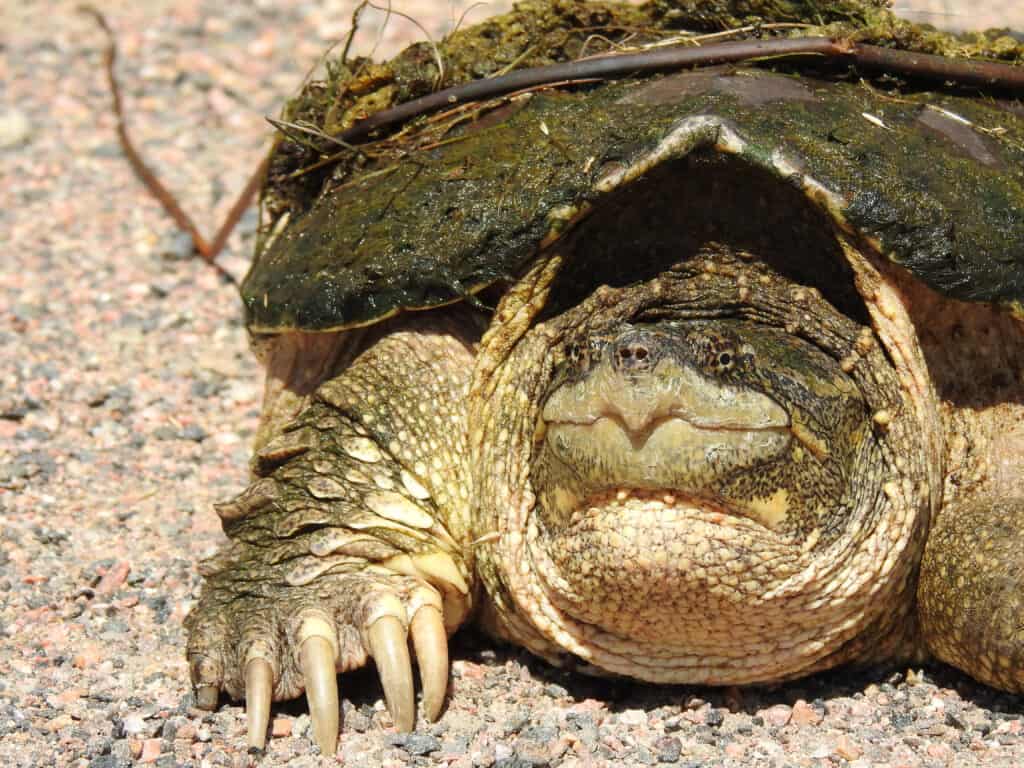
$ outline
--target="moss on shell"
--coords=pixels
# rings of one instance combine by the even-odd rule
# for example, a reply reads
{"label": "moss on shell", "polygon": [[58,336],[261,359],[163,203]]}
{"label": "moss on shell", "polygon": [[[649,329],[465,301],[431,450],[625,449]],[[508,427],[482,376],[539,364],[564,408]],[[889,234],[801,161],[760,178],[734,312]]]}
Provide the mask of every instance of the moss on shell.
{"label": "moss on shell", "polygon": [[[1011,38],[984,34],[961,39],[897,19],[878,2],[697,2],[657,0],[641,7],[574,0],[527,0],[515,10],[449,36],[434,50],[425,42],[412,46],[384,65],[361,59],[328,62],[326,80],[310,84],[285,107],[284,119],[323,131],[322,137],[292,132],[277,143],[263,200],[264,227],[254,266],[243,291],[250,321],[260,330],[314,329],[372,322],[400,308],[419,308],[453,301],[519,267],[554,225],[550,213],[559,206],[571,211],[593,199],[594,167],[636,155],[656,144],[680,117],[700,110],[742,122],[751,146],[768,155],[782,148],[807,163],[847,199],[846,218],[866,236],[877,238],[888,253],[937,288],[962,298],[1015,304],[1024,294],[1024,279],[1018,287],[1021,196],[1022,120],[1010,110],[951,94],[875,93],[847,86],[838,104],[834,90],[752,111],[718,93],[699,93],[668,106],[626,108],[616,102],[619,85],[588,86],[535,97],[520,115],[507,115],[527,102],[466,105],[448,117],[424,116],[356,148],[340,147],[327,138],[369,114],[442,87],[519,68],[575,59],[617,46],[756,24],[809,24],[767,31],[763,34],[840,36],[880,45],[954,56],[985,56],[1024,64],[1024,46]],[[927,103],[975,123],[959,132],[936,112],[930,126],[919,119]],[[809,93],[848,73],[828,70],[824,79],[805,80]],[[981,254],[964,272],[966,248]],[[467,124],[486,137],[465,139]],[[542,139],[540,126],[559,127]]]}

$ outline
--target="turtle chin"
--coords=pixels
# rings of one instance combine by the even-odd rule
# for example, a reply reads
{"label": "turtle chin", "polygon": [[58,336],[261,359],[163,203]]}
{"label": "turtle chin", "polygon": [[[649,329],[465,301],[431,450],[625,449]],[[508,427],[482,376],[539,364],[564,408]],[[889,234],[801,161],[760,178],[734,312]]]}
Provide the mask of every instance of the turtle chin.
{"label": "turtle chin", "polygon": [[555,530],[535,525],[529,538],[530,558],[550,601],[569,617],[652,654],[683,648],[694,650],[731,647],[729,637],[739,626],[752,628],[750,595],[768,591],[804,567],[806,547],[756,521],[712,501],[656,491],[620,489],[586,499],[570,516],[567,524]]}

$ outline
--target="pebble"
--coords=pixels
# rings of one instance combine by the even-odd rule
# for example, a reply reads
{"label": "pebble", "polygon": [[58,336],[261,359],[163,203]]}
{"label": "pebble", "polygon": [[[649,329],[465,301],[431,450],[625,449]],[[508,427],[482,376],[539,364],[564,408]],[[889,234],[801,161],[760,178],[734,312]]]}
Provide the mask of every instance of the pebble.
{"label": "pebble", "polygon": [[15,109],[0,110],[0,149],[10,149],[28,143],[32,133],[32,126],[27,116],[22,111]]}
{"label": "pebble", "polygon": [[682,743],[679,738],[672,736],[668,736],[658,739],[654,744],[656,755],[659,761],[667,763],[673,763],[678,761],[680,757],[682,749]]}
{"label": "pebble", "polygon": [[835,746],[833,751],[835,755],[847,761],[852,761],[858,759],[863,753],[863,749],[848,738],[847,734],[842,734],[836,741]]}
{"label": "pebble", "polygon": [[70,716],[71,715],[63,714],[54,718],[47,723],[46,730],[52,733],[56,733],[63,729],[72,725],[74,721]]}
{"label": "pebble", "polygon": [[308,714],[303,714],[294,719],[292,730],[293,735],[300,738],[306,736],[310,729],[311,725],[311,720]]}
{"label": "pebble", "polygon": [[647,713],[642,710],[636,709],[628,709],[619,714],[619,722],[625,725],[633,727],[644,725],[647,723]]}
{"label": "pebble", "polygon": [[127,716],[123,720],[123,727],[124,733],[130,736],[148,735],[155,732],[153,724],[148,723],[144,718],[136,714]]}
{"label": "pebble", "polygon": [[714,708],[709,708],[706,713],[704,719],[705,724],[713,728],[721,726],[725,719],[722,711]]}
{"label": "pebble", "polygon": [[776,727],[781,727],[789,723],[793,712],[789,706],[782,704],[778,704],[757,712],[764,720],[769,725]]}
{"label": "pebble", "polygon": [[162,750],[162,740],[158,738],[151,738],[144,741],[142,747],[141,754],[139,758],[140,762],[145,763],[155,762],[160,755]]}
{"label": "pebble", "polygon": [[746,752],[746,746],[740,743],[733,742],[726,745],[723,750],[727,756],[740,761],[744,756]]}
{"label": "pebble", "polygon": [[400,747],[412,755],[421,756],[437,751],[441,749],[441,742],[434,736],[417,732],[408,734],[402,733],[392,735],[387,738],[387,743]]}
{"label": "pebble", "polygon": [[130,563],[126,561],[121,561],[116,564],[105,572],[96,586],[96,594],[109,595],[117,591],[126,581],[131,569]]}
{"label": "pebble", "polygon": [[798,699],[793,706],[789,722],[798,725],[816,725],[822,721],[823,716],[803,699]]}

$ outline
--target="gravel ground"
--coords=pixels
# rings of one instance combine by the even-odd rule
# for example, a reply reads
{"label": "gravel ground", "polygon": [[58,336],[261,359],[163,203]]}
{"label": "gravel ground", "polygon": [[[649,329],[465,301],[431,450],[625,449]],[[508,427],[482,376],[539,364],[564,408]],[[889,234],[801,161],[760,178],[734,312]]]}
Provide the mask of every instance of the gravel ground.
{"label": "gravel ground", "polygon": [[[259,373],[248,352],[233,288],[188,255],[188,245],[134,180],[116,143],[100,66],[101,35],[66,2],[16,4],[9,0],[0,6],[0,237],[5,245],[0,282],[0,764],[8,766],[247,765],[242,708],[227,705],[211,715],[191,708],[181,622],[198,593],[194,559],[212,553],[223,538],[209,504],[242,488],[260,397]],[[660,688],[567,676],[516,652],[466,633],[455,640],[451,704],[440,722],[406,736],[392,730],[370,673],[343,678],[345,731],[336,757],[348,765],[554,766],[631,765],[714,766],[1008,766],[1024,764],[1023,699],[995,693],[945,668],[838,672],[767,690]],[[206,231],[210,231],[256,164],[267,132],[262,116],[274,113],[324,47],[346,31],[354,2],[339,0],[223,4],[207,0],[110,1],[103,5],[120,37],[125,93],[137,141]],[[318,765],[302,702],[275,707],[272,743],[261,765]],[[439,34],[468,4],[425,0],[396,4]],[[246,216],[221,261],[234,274],[243,273],[256,219]],[[382,55],[420,34],[398,17],[379,36]],[[1003,3],[1004,16],[985,17],[986,3],[972,3],[971,20],[1024,27],[1024,10]],[[360,38],[366,51],[379,33],[369,18]],[[931,8],[949,15],[953,3],[932,2]],[[472,10],[471,20],[508,5]]]}

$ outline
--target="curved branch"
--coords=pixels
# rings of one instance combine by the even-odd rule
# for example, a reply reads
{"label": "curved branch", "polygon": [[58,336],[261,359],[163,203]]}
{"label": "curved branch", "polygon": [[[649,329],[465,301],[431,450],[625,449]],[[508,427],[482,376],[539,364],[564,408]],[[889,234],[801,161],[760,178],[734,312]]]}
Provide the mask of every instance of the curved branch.
{"label": "curved branch", "polygon": [[[93,6],[85,5],[79,7],[80,11],[93,17],[107,36],[107,45],[104,51],[104,66],[111,95],[119,143],[132,169],[147,189],[171,217],[180,229],[190,235],[195,251],[229,283],[238,284],[234,277],[215,262],[215,258],[223,247],[231,231],[257,191],[263,176],[251,178],[242,195],[233,206],[226,220],[219,230],[213,243],[208,242],[174,196],[163,184],[141,156],[128,132],[121,94],[115,71],[117,52],[116,40],[113,31],[103,14]],[[265,174],[266,160],[257,172]]]}
{"label": "curved branch", "polygon": [[666,48],[628,54],[617,54],[513,71],[506,75],[459,84],[376,113],[332,137],[350,143],[362,141],[376,131],[437,110],[463,103],[499,97],[517,91],[561,81],[607,79],[693,67],[789,56],[810,55],[848,60],[852,65],[932,80],[953,81],[966,85],[1009,90],[1024,90],[1024,67],[994,62],[960,59],[891,49],[822,37],[807,37],[777,40],[735,41],[699,47]]}

